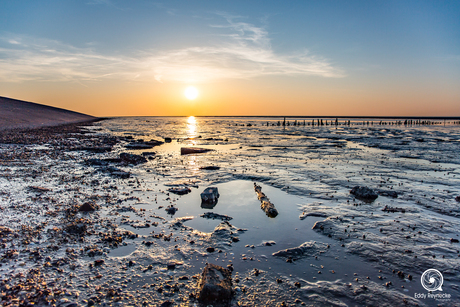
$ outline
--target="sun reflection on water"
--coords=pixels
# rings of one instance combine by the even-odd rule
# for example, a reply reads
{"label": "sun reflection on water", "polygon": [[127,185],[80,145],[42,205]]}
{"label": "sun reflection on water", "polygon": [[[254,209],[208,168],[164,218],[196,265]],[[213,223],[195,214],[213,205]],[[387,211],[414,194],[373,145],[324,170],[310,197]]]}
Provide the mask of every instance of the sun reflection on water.
{"label": "sun reflection on water", "polygon": [[197,124],[196,120],[194,116],[189,116],[187,120],[187,134],[188,138],[192,138],[191,139],[196,137]]}

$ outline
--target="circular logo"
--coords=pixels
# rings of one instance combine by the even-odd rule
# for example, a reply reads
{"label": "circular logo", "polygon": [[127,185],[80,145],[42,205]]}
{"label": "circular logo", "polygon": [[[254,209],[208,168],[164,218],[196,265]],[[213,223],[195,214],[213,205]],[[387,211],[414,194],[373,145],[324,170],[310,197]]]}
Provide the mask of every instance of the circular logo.
{"label": "circular logo", "polygon": [[437,290],[442,291],[443,277],[443,275],[438,270],[434,269],[428,269],[422,274],[421,279],[421,283],[424,288],[428,291],[435,291]]}

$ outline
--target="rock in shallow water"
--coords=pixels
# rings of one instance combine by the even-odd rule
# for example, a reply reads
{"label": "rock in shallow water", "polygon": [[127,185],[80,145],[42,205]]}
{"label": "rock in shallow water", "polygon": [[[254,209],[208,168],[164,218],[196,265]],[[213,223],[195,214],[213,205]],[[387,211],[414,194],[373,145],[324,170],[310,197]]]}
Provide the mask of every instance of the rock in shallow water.
{"label": "rock in shallow water", "polygon": [[181,155],[193,154],[206,153],[204,152],[214,151],[211,149],[202,148],[192,147],[182,147],[181,150]]}
{"label": "rock in shallow water", "polygon": [[213,204],[218,202],[217,201],[220,195],[219,195],[217,187],[208,187],[200,194],[202,200],[203,201],[201,202]]}
{"label": "rock in shallow water", "polygon": [[314,241],[309,241],[304,243],[297,247],[285,249],[286,250],[281,250],[272,254],[273,256],[280,257],[294,257],[296,258],[304,256],[309,256],[323,252],[328,249],[327,248],[327,244],[323,243],[318,243]]}
{"label": "rock in shallow water", "polygon": [[232,298],[233,293],[232,286],[231,271],[227,269],[217,265],[208,263],[203,270],[198,286],[198,301],[205,304],[216,304],[214,303],[228,304]]}

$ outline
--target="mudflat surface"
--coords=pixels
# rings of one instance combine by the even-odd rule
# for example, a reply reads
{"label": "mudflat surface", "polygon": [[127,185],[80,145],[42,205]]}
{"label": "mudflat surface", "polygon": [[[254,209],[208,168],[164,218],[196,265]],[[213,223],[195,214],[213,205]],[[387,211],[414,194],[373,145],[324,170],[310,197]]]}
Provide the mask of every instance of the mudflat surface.
{"label": "mudflat surface", "polygon": [[2,97],[0,97],[0,130],[32,128],[37,128],[41,127],[54,126],[65,124],[89,121],[96,119],[95,117],[84,114],[40,104]]}
{"label": "mudflat surface", "polygon": [[[3,306],[35,304],[41,306],[204,306],[196,299],[201,273],[208,262],[231,270],[233,297],[228,306],[457,306],[460,299],[460,245],[460,163],[458,152],[460,141],[460,123],[409,124],[354,121],[350,124],[316,126],[292,124],[278,127],[277,120],[261,118],[115,118],[97,122],[0,133],[0,289]],[[254,189],[255,182],[279,213],[274,219],[266,215]],[[435,287],[442,282],[442,289],[429,292],[422,285],[422,278],[428,269],[436,269],[443,275],[431,275]],[[372,201],[364,200],[351,192],[355,186],[367,187],[379,196]],[[208,187],[218,188],[219,197],[216,203],[202,203],[201,194]],[[199,154],[181,155],[181,148],[194,146],[213,150]]]}

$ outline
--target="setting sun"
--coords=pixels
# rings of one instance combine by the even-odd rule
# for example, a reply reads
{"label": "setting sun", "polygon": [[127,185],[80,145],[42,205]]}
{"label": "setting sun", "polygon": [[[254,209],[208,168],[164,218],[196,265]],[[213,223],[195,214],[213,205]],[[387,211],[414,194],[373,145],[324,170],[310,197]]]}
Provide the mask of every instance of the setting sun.
{"label": "setting sun", "polygon": [[187,99],[192,100],[196,99],[199,93],[197,89],[198,88],[192,87],[194,86],[190,86],[185,89],[184,94]]}

